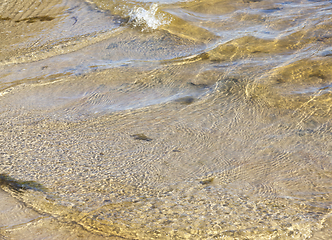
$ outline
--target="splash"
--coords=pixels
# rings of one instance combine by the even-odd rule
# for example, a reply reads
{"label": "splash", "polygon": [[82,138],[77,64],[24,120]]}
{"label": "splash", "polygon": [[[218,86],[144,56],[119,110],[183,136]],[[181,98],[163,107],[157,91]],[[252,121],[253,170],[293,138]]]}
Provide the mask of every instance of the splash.
{"label": "splash", "polygon": [[148,10],[145,9],[141,7],[136,7],[132,10],[131,10],[129,14],[130,18],[129,22],[135,27],[139,27],[144,31],[154,30],[161,26],[169,24],[172,20],[167,20],[165,14],[157,14],[158,6],[157,4],[152,4]]}

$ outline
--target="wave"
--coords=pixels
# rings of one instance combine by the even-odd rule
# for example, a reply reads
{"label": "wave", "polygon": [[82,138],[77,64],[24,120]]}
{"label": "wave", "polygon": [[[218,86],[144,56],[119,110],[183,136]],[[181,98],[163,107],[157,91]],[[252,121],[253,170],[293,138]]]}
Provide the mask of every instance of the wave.
{"label": "wave", "polygon": [[158,14],[157,12],[158,8],[158,4],[152,4],[147,11],[146,9],[145,9],[141,7],[136,7],[132,10],[130,11],[129,16],[130,16],[129,23],[131,23],[134,27],[138,27],[142,29],[142,31],[149,31],[150,29],[154,30],[164,25],[168,25],[172,20],[170,19],[166,19],[165,14]]}

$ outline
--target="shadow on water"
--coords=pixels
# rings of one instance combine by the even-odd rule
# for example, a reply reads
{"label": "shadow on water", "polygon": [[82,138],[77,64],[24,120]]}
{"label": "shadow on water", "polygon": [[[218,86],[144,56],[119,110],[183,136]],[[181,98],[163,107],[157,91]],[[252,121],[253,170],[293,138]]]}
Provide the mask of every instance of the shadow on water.
{"label": "shadow on water", "polygon": [[0,175],[0,186],[2,187],[6,187],[13,191],[18,193],[22,193],[25,190],[31,189],[32,190],[44,192],[48,190],[42,185],[34,181],[27,181],[17,180],[11,177],[4,173],[3,173],[1,174]]}

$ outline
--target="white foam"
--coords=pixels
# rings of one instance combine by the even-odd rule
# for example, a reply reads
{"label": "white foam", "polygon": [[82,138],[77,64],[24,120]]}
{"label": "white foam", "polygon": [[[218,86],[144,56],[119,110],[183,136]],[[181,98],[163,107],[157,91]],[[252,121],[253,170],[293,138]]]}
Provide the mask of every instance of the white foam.
{"label": "white foam", "polygon": [[169,24],[172,21],[166,19],[165,14],[158,14],[157,12],[158,8],[158,4],[152,4],[148,10],[145,9],[141,7],[136,7],[132,10],[130,12],[130,21],[133,25],[137,27],[137,26],[142,27],[142,31],[146,31],[152,29],[154,30],[161,26]]}

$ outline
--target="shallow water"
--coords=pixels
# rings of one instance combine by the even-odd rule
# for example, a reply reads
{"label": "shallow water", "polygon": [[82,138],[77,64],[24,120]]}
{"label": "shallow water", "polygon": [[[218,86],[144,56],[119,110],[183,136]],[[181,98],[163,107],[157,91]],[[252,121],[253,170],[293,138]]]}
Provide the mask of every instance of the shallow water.
{"label": "shallow water", "polygon": [[24,0],[0,2],[0,124],[1,128],[0,173],[22,182],[33,181],[44,190],[29,188],[17,192],[1,182],[0,202],[12,210],[0,210],[0,236],[4,239],[34,239],[48,236],[54,239],[123,239],[331,239],[332,167],[332,80],[332,48],[331,1],[297,1],[239,0],[166,1],[55,0],[41,1]]}

